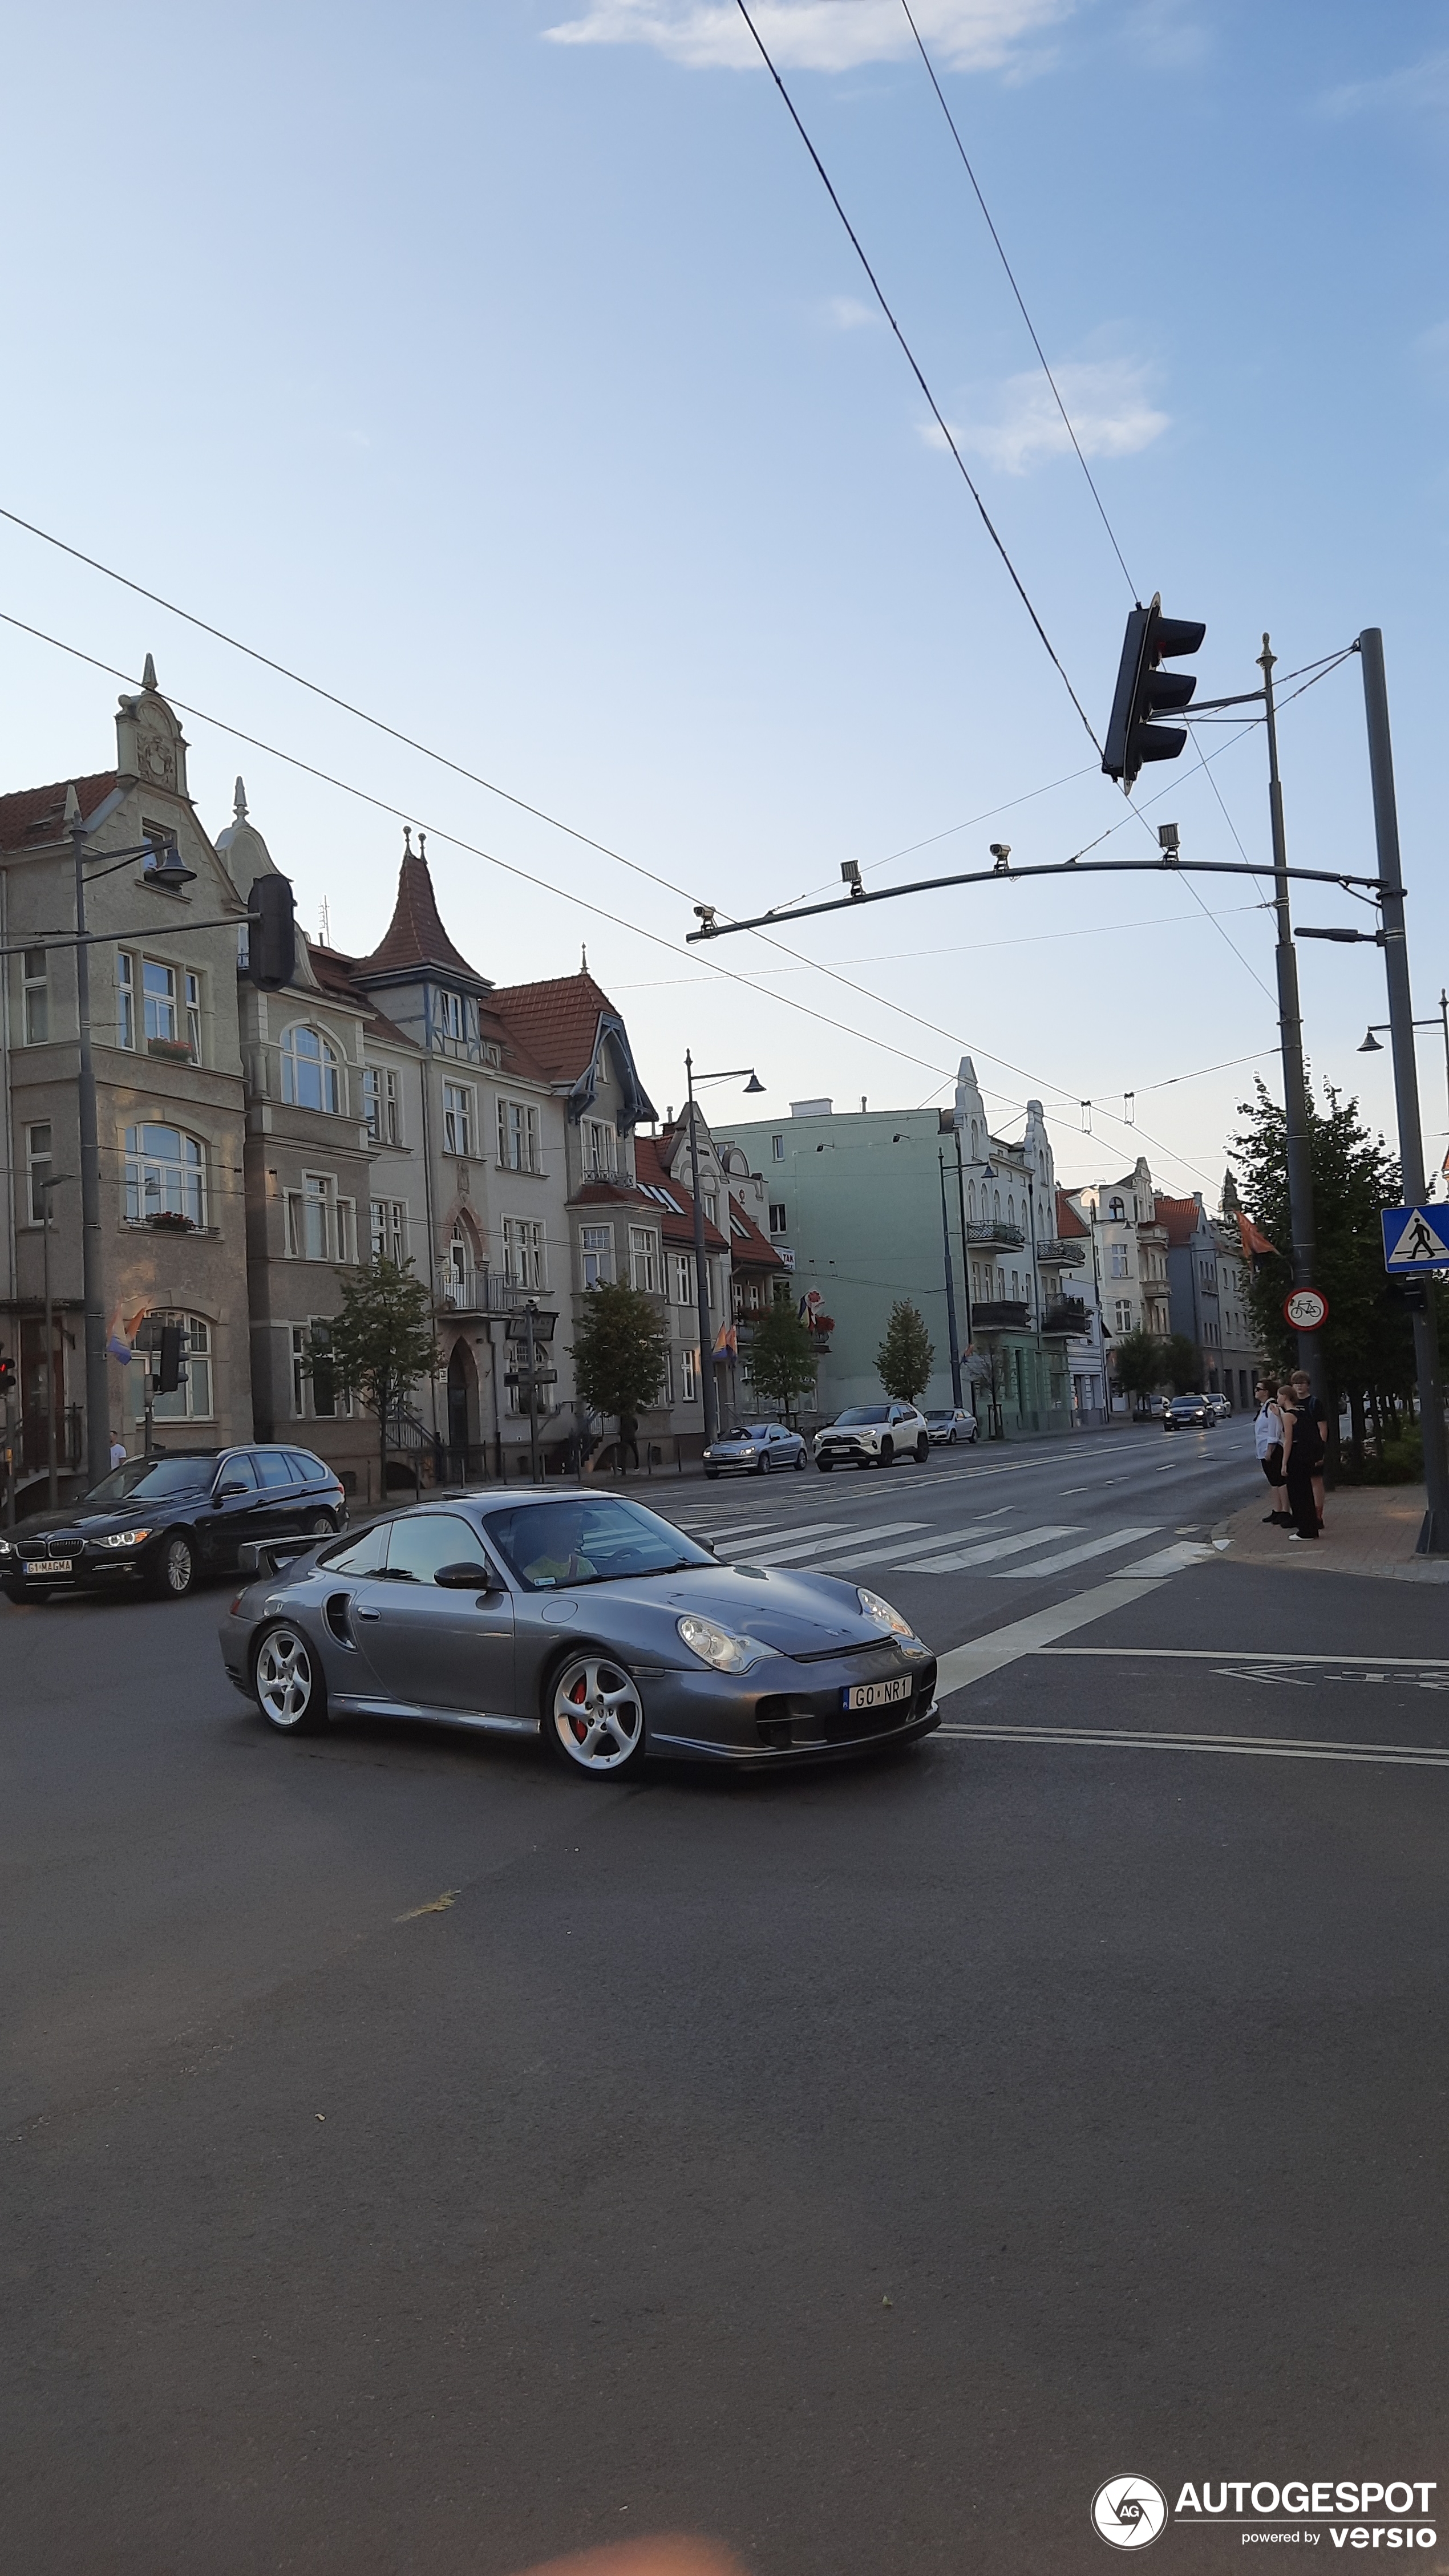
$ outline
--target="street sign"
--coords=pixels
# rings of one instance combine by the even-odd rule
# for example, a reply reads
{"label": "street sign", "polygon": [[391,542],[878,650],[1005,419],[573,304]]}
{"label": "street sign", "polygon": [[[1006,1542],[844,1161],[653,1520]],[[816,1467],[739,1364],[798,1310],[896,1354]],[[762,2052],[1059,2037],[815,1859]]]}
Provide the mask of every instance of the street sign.
{"label": "street sign", "polygon": [[1299,1332],[1312,1332],[1321,1328],[1328,1316],[1328,1303],[1322,1293],[1310,1287],[1302,1287],[1293,1291],[1284,1302],[1284,1315],[1291,1328]]}
{"label": "street sign", "polygon": [[1449,1266],[1449,1207],[1430,1205],[1381,1210],[1385,1267],[1390,1276],[1429,1272]]}

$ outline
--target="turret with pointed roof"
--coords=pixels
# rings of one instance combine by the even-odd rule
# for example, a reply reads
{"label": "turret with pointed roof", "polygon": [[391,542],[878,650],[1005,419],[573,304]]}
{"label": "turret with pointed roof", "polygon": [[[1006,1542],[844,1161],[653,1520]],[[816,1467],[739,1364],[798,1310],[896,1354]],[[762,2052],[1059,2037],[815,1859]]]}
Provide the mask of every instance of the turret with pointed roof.
{"label": "turret with pointed roof", "polygon": [[462,956],[442,924],[426,856],[425,836],[420,833],[418,851],[413,851],[410,827],[405,826],[397,895],[390,924],[376,950],[355,964],[353,979],[364,986],[405,983],[435,974],[480,996],[492,991],[492,983]]}

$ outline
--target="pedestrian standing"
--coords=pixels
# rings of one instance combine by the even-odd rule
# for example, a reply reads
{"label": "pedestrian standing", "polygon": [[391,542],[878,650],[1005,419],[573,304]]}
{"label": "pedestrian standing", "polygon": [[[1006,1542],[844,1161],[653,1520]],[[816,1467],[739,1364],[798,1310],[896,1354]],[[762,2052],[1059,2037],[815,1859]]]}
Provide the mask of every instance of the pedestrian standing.
{"label": "pedestrian standing", "polygon": [[1289,1508],[1294,1526],[1288,1532],[1291,1541],[1318,1540],[1319,1516],[1313,1488],[1315,1474],[1321,1466],[1322,1452],[1317,1421],[1308,1404],[1298,1404],[1291,1386],[1280,1390],[1278,1404],[1284,1428],[1283,1470]]}
{"label": "pedestrian standing", "polygon": [[1288,1526],[1290,1516],[1287,1512],[1283,1473],[1283,1421],[1278,1407],[1276,1381],[1265,1378],[1256,1382],[1255,1448],[1272,1496],[1272,1507],[1264,1519],[1265,1525]]}
{"label": "pedestrian standing", "polygon": [[1319,1529],[1324,1527],[1325,1490],[1323,1473],[1327,1444],[1327,1414],[1323,1403],[1312,1395],[1310,1378],[1306,1370],[1293,1371],[1291,1382],[1296,1405],[1310,1413],[1316,1426],[1319,1452],[1319,1465],[1313,1479],[1313,1489]]}
{"label": "pedestrian standing", "polygon": [[126,1462],[128,1454],[125,1442],[119,1436],[111,1443],[109,1461],[112,1471]]}

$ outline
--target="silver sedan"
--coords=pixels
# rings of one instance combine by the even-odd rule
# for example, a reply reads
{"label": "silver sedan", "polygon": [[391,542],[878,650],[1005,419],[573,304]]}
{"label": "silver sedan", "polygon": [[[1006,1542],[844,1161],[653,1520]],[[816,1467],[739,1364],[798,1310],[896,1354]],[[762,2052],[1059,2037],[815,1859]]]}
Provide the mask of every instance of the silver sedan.
{"label": "silver sedan", "polygon": [[504,1736],[538,1738],[567,1769],[616,1778],[652,1755],[753,1769],[842,1759],[921,1736],[937,1725],[935,1658],[904,1617],[868,1588],[817,1573],[719,1563],[712,1552],[633,1500],[583,1489],[528,1500],[474,1497],[416,1507],[345,1540],[289,1552],[287,1541],[257,1548],[255,1574],[231,1604],[219,1636],[228,1675],[279,1733],[306,1734],[341,1716],[438,1721]]}
{"label": "silver sedan", "polygon": [[743,1425],[738,1431],[722,1433],[701,1453],[705,1477],[715,1480],[721,1472],[743,1472],[761,1475],[783,1469],[803,1470],[808,1462],[805,1439],[782,1423],[767,1421]]}

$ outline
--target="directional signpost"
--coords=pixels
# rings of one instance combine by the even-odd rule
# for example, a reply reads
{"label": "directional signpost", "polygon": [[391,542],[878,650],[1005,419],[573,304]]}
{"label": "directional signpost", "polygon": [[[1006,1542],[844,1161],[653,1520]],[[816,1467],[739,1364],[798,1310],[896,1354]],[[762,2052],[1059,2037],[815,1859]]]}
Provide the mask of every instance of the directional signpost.
{"label": "directional signpost", "polygon": [[1381,1210],[1385,1267],[1390,1276],[1421,1275],[1449,1268],[1449,1206],[1431,1204]]}

